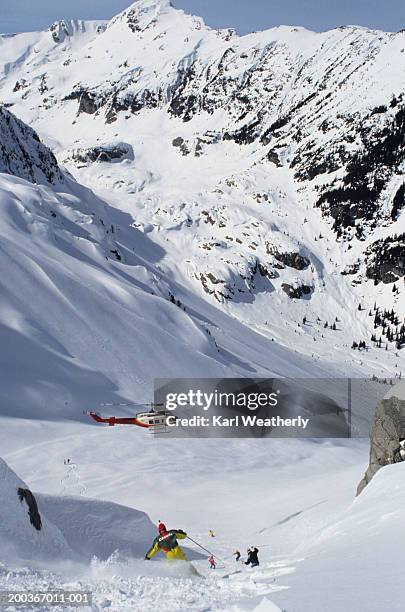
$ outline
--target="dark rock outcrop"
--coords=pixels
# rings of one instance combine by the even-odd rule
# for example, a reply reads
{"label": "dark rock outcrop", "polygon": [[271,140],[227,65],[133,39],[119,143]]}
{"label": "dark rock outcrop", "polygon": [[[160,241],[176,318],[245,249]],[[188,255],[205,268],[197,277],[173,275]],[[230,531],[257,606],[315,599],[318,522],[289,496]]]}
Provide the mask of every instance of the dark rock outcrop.
{"label": "dark rock outcrop", "polygon": [[90,114],[94,114],[102,105],[104,101],[98,96],[87,91],[82,91],[78,96],[79,101],[79,105],[78,114],[83,113]]}
{"label": "dark rock outcrop", "polygon": [[396,221],[402,209],[405,208],[405,183],[402,183],[398,189],[393,199],[391,215],[392,220]]}
{"label": "dark rock outcrop", "polygon": [[84,88],[80,86],[76,86],[71,93],[65,96],[64,100],[68,101],[71,100],[76,100],[79,102],[78,113],[93,114],[97,112],[107,101],[107,95],[105,92],[102,96],[99,92]]}
{"label": "dark rock outcrop", "polygon": [[370,117],[357,127],[363,148],[359,150],[352,156],[347,164],[343,183],[338,186],[332,185],[325,189],[319,198],[317,204],[334,219],[334,227],[339,237],[342,233],[342,228],[355,226],[357,220],[373,222],[378,214],[379,197],[394,173],[400,166],[405,149],[405,104],[399,104],[394,113],[387,115],[386,122],[382,128],[378,128],[374,123],[370,123]]}
{"label": "dark rock outcrop", "polygon": [[307,268],[310,264],[310,260],[296,252],[280,252],[276,250],[272,250],[271,252],[277,261],[278,261],[289,267],[299,270],[303,270]]}
{"label": "dark rock outcrop", "polygon": [[42,144],[36,132],[17,118],[5,108],[0,106],[0,172],[10,174],[35,183],[56,183],[63,180],[63,176],[60,170],[56,159],[52,152],[46,146]]}
{"label": "dark rock outcrop", "polygon": [[30,520],[31,525],[38,531],[40,531],[42,527],[42,522],[35,497],[29,489],[25,489],[20,487],[17,492],[21,503],[25,501],[28,507],[28,513]]}
{"label": "dark rock outcrop", "polygon": [[70,157],[75,162],[83,164],[98,162],[118,162],[127,159],[133,160],[134,156],[133,149],[131,145],[127,143],[119,142],[121,143],[115,143],[73,150]]}
{"label": "dark rock outcrop", "polygon": [[377,407],[374,417],[374,421],[370,434],[370,454],[369,465],[363,478],[358,486],[357,495],[362,491],[381,467],[394,463],[403,461],[405,457],[405,448],[404,444],[405,438],[405,401],[395,397],[382,400]]}
{"label": "dark rock outcrop", "polygon": [[72,28],[71,23],[65,21],[65,20],[61,20],[54,23],[50,26],[50,31],[53,39],[55,43],[60,43],[64,42],[66,38],[72,36],[73,32]]}
{"label": "dark rock outcrop", "polygon": [[287,283],[283,283],[282,286],[283,291],[292,299],[300,299],[306,296],[312,295],[313,288],[307,285],[303,284],[295,287]]}
{"label": "dark rock outcrop", "polygon": [[185,140],[181,137],[176,137],[172,142],[172,146],[179,149],[184,157],[189,154],[190,150]]}
{"label": "dark rock outcrop", "polygon": [[395,282],[401,277],[405,276],[405,234],[391,236],[385,239],[376,241],[366,252],[366,258],[367,264],[366,273],[367,277],[373,279],[377,285],[380,281],[386,284]]}

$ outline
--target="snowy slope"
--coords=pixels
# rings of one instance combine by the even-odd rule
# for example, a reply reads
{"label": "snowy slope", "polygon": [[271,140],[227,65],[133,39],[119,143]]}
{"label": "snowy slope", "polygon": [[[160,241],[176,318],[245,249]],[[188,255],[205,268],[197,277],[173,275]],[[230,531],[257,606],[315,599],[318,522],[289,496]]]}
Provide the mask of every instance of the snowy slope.
{"label": "snowy slope", "polygon": [[[296,355],[252,331],[177,283],[159,268],[165,250],[136,228],[130,215],[110,206],[60,171],[51,153],[29,132],[30,137],[22,141],[24,148],[19,156],[30,170],[40,158],[45,172],[50,168],[61,177],[55,185],[49,182],[38,184],[11,174],[0,174],[0,288],[1,382],[2,414],[35,418],[67,418],[84,419],[82,412],[103,402],[117,402],[125,398],[129,401],[151,402],[153,378],[161,376],[206,376],[219,377],[257,373],[265,375],[288,373],[299,375],[328,373],[328,368],[313,368],[310,359]],[[4,158],[11,159],[16,148],[5,139],[3,146]],[[21,132],[27,128],[4,110],[7,124],[12,121]],[[180,308],[171,301],[174,293],[184,306]]]}
{"label": "snowy slope", "polygon": [[4,460],[0,458],[0,489],[2,502],[0,513],[1,522],[0,535],[1,561],[11,563],[27,562],[34,565],[49,564],[64,562],[90,562],[94,556],[103,561],[114,555],[123,555],[127,558],[143,558],[146,549],[155,535],[156,529],[145,513],[113,503],[90,499],[70,495],[58,496],[34,494],[41,522],[40,529],[36,529],[30,522],[27,503],[23,500],[19,501],[18,490],[28,488],[26,484],[16,476]]}
{"label": "snowy slope", "polygon": [[[254,440],[176,440],[167,435],[156,438],[134,428],[95,427],[82,414],[104,402],[150,402],[153,377],[398,376],[405,366],[401,327],[404,314],[404,52],[404,32],[386,33],[349,26],[318,34],[301,28],[282,27],[243,37],[207,28],[201,19],[176,10],[167,0],[140,0],[109,22],[60,21],[44,32],[0,36],[0,256],[0,453],[11,469],[0,461],[0,589],[57,588],[93,590],[96,610],[189,611],[385,612],[402,611],[402,554],[398,536],[403,516],[402,465],[382,469],[360,497],[352,501],[369,454],[366,441]],[[187,553],[203,577],[191,574],[188,564],[170,568],[158,557],[147,565],[142,558],[160,519],[185,530],[223,560],[214,574],[189,541]],[[46,528],[38,537],[14,491],[22,483],[12,470],[21,475],[36,495]],[[253,545],[260,547],[261,567],[253,571],[235,563],[232,552]],[[355,410],[362,424],[369,420],[373,407],[368,395]],[[350,348],[364,339],[366,350]]]}
{"label": "snowy slope", "polygon": [[[355,488],[367,460],[367,443],[358,441],[339,443],[278,440],[183,440],[181,450],[177,440],[151,438],[140,431],[106,427],[99,430],[77,424],[33,423],[11,419],[2,421],[9,437],[3,444],[7,461],[32,481],[33,489],[47,492],[39,500],[60,494],[67,467],[62,462],[67,455],[74,460],[86,490],[76,502],[85,504],[88,498],[102,498],[146,510],[153,520],[163,519],[170,525],[186,529],[190,535],[223,560],[214,574],[209,572],[206,559],[192,561],[207,580],[190,577],[183,567],[169,569],[159,556],[151,564],[113,555],[107,562],[94,561],[90,567],[73,565],[65,568],[49,564],[39,573],[12,573],[12,583],[32,587],[44,579],[53,585],[92,589],[98,606],[107,598],[116,610],[223,610],[236,612],[255,609],[265,599],[290,612],[339,612],[343,608],[349,612],[400,611],[404,594],[400,576],[403,554],[398,534],[403,516],[402,464],[383,468],[362,495],[354,501]],[[261,567],[253,571],[235,563],[232,554],[237,547],[245,555],[246,547],[259,546]],[[126,530],[127,523],[120,521],[111,531],[119,536]],[[213,529],[217,537],[208,537],[208,529]],[[190,551],[199,549],[189,542]]]}
{"label": "snowy slope", "polygon": [[46,515],[60,531],[70,547],[81,561],[90,561],[94,556],[101,560],[106,560],[114,554],[122,555],[128,558],[144,558],[145,551],[156,534],[156,529],[146,514],[137,510],[113,503],[67,496],[53,496],[37,494],[38,505],[45,511]]}
{"label": "snowy slope", "polygon": [[[372,486],[368,487],[344,512],[315,538],[306,551],[305,560],[295,574],[289,577],[291,592],[296,591],[288,605],[298,612],[309,610],[313,612],[349,610],[366,610],[370,612],[379,612],[383,610],[402,610],[405,593],[405,588],[397,570],[403,559],[403,546],[398,537],[404,518],[403,510],[405,490],[403,482],[403,465],[388,466],[380,471]],[[309,591],[305,588],[308,582],[315,583],[317,588]],[[279,602],[287,601],[287,597],[275,595],[274,600]]]}
{"label": "snowy slope", "polygon": [[[1,37],[2,71],[0,98],[25,121],[37,128],[58,157],[80,181],[90,187],[112,206],[131,215],[137,228],[162,251],[158,267],[170,278],[269,339],[306,355],[314,362],[331,360],[337,374],[361,370],[365,373],[398,375],[403,369],[403,353],[395,354],[405,308],[403,285],[404,224],[402,178],[403,145],[404,33],[388,33],[347,26],[319,34],[300,28],[281,27],[241,37],[228,30],[218,31],[207,28],[200,18],[186,15],[163,0],[139,0],[108,23],[59,24],[44,32]],[[374,303],[381,311],[394,309],[395,317],[382,316],[375,326]],[[352,344],[364,340],[367,350],[352,350]],[[370,337],[382,338],[381,349]]]}
{"label": "snowy slope", "polygon": [[15,559],[35,559],[73,557],[73,553],[61,533],[47,517],[42,514],[42,507],[40,511],[42,527],[39,531],[34,528],[28,515],[28,508],[25,501],[20,502],[18,495],[18,488],[27,489],[27,487],[8,466],[4,461],[0,458],[0,491],[1,495],[0,524],[0,545],[2,553],[2,560]]}

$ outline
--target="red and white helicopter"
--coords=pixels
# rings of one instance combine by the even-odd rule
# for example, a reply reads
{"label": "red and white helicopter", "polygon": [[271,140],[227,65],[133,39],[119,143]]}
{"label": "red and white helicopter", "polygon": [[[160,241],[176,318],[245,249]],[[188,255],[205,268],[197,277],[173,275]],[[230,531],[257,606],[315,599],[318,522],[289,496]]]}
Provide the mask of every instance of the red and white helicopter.
{"label": "red and white helicopter", "polygon": [[[102,417],[98,412],[94,411],[85,412],[85,414],[91,417],[95,422],[107,424],[110,426],[121,425],[133,425],[157,432],[165,431],[167,426],[167,419],[170,415],[173,419],[173,414],[166,410],[152,410],[148,412],[141,412],[137,413],[132,417],[115,417],[117,416]],[[105,406],[110,405],[129,406],[127,405],[138,406],[151,406],[155,407],[164,406],[164,404],[104,404]]]}

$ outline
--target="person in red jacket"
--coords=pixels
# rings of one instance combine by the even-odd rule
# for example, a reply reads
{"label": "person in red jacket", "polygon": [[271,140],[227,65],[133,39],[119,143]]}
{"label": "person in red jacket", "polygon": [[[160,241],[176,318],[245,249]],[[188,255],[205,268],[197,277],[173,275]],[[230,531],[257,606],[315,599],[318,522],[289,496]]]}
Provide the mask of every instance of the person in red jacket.
{"label": "person in red jacket", "polygon": [[178,544],[178,539],[185,539],[188,535],[182,530],[167,530],[166,525],[159,521],[158,529],[159,534],[155,539],[151,547],[145,555],[145,560],[150,560],[157,552],[161,551],[166,555],[167,559],[174,560],[188,560],[184,552]]}
{"label": "person in red jacket", "polygon": [[215,559],[213,555],[211,555],[208,559],[208,560],[210,564],[210,568],[212,569],[216,569],[216,563]]}

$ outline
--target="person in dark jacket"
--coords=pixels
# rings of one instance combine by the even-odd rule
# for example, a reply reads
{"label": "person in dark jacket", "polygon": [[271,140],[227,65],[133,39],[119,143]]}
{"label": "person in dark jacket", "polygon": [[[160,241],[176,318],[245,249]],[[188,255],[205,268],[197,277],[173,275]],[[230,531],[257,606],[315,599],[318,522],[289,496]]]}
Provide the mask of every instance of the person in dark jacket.
{"label": "person in dark jacket", "polygon": [[251,565],[252,568],[255,567],[259,566],[258,553],[258,549],[254,547],[255,548],[248,549],[248,557],[246,561],[245,562],[246,565]]}

